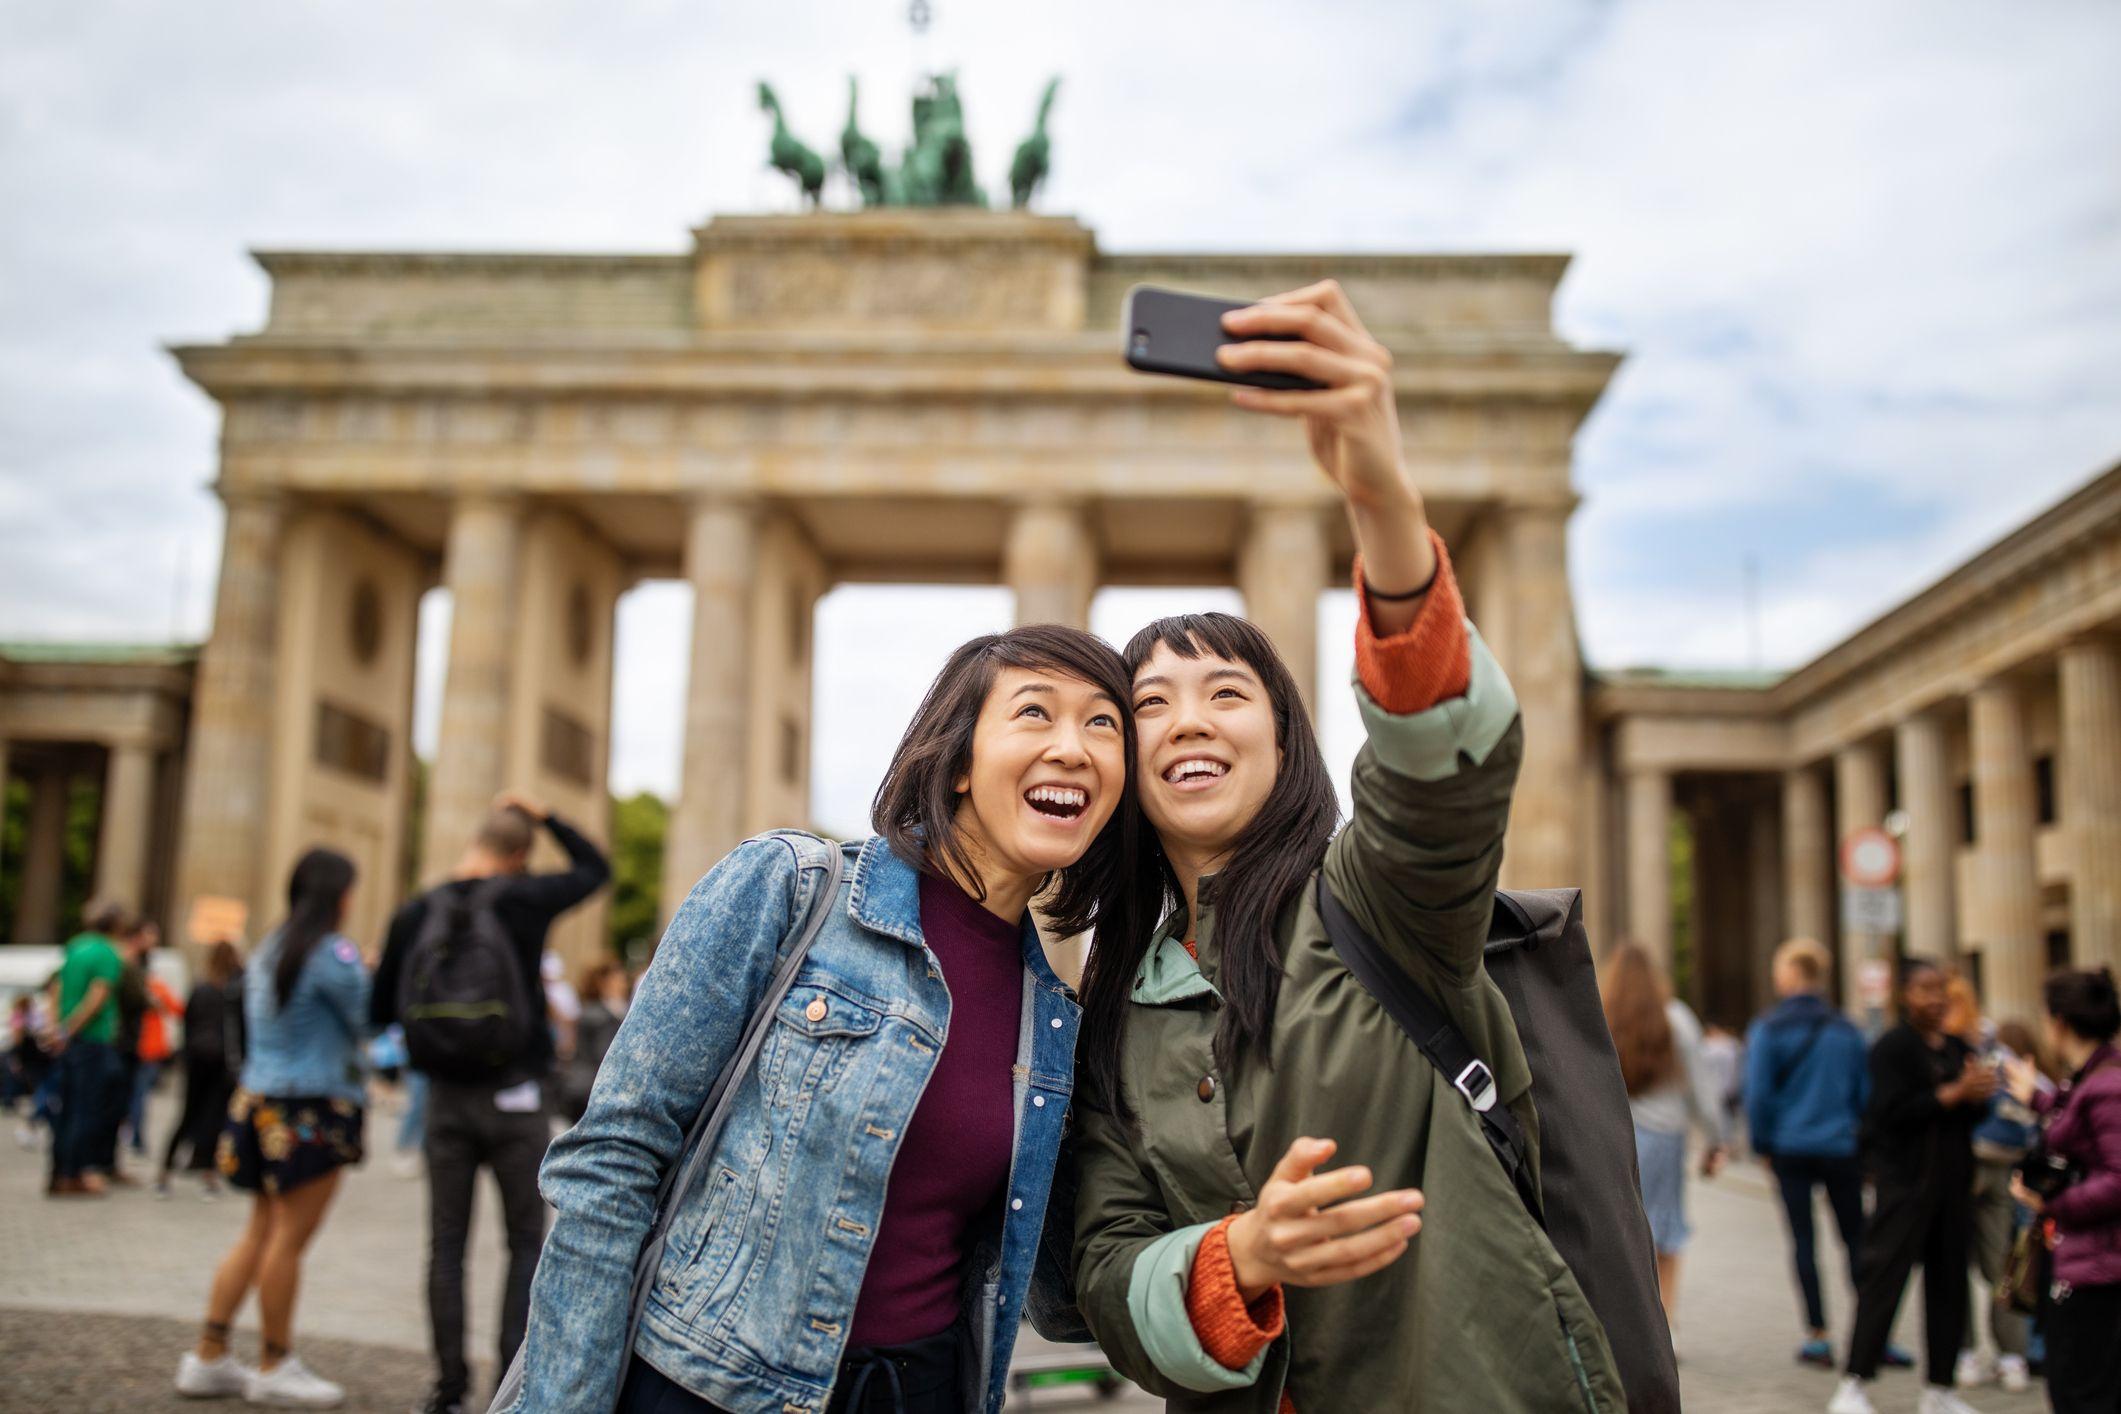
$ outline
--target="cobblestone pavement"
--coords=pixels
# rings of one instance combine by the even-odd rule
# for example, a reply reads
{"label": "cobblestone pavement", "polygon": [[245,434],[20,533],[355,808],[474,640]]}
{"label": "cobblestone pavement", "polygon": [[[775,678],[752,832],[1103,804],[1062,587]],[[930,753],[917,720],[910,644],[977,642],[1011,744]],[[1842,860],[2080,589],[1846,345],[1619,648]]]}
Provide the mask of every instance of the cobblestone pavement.
{"label": "cobblestone pavement", "polygon": [[[197,1409],[167,1393],[176,1358],[193,1335],[212,1267],[243,1223],[247,1198],[203,1204],[188,1185],[164,1202],[139,1189],[98,1201],[42,1199],[43,1156],[0,1136],[0,1409],[34,1411]],[[1694,1186],[1691,1208],[1697,1234],[1683,1270],[1679,1341],[1687,1409],[1715,1414],[1763,1414],[1824,1409],[1834,1376],[1793,1362],[1799,1322],[1777,1208],[1761,1169],[1736,1165],[1716,1182]],[[298,1348],[319,1371],[350,1385],[350,1409],[401,1411],[419,1394],[429,1373],[423,1278],[424,1186],[396,1176],[379,1153],[351,1175],[309,1254],[297,1316]],[[471,1349],[490,1358],[503,1249],[491,1186],[481,1190],[469,1272]],[[1836,1329],[1845,1332],[1851,1306],[1837,1242],[1828,1236],[1820,1253]],[[1873,1390],[1881,1414],[1914,1410],[1921,1386],[1915,1374],[1890,1371]],[[2046,1407],[2036,1385],[2034,1393],[1970,1392],[1971,1403],[1985,1414],[2031,1414]],[[1909,1350],[1920,1350],[1918,1300],[1905,1300],[1897,1340]],[[255,1351],[254,1309],[245,1308],[236,1345],[246,1359]],[[390,1115],[376,1114],[369,1125],[371,1146],[387,1145]],[[1157,1402],[1136,1393],[1099,1409],[1150,1410]],[[1057,1391],[1011,1408],[1063,1408],[1067,1401]],[[1053,1351],[1027,1334],[1021,1349],[1029,1359]],[[172,1118],[166,1104],[157,1108],[156,1133]]]}

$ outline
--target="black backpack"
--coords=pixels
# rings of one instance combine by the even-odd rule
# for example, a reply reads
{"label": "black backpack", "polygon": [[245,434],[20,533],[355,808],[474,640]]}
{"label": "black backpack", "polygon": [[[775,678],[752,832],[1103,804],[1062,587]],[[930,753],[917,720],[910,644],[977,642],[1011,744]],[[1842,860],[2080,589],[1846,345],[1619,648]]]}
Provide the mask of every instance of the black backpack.
{"label": "black backpack", "polygon": [[444,886],[429,893],[426,913],[402,970],[399,988],[399,1016],[412,1068],[445,1080],[473,1082],[501,1080],[522,1060],[543,1010],[532,1006],[529,987],[514,944],[494,908],[507,880],[491,880],[468,889]]}
{"label": "black backpack", "polygon": [[1514,1116],[1499,1102],[1479,1110],[1482,1094],[1493,1095],[1493,1078],[1443,1011],[1365,934],[1320,881],[1320,912],[1337,952],[1364,985],[1476,1109],[1492,1149],[1574,1275],[1607,1334],[1632,1414],[1677,1414],[1681,1407],[1674,1350],[1659,1296],[1651,1236],[1641,1201],[1632,1114],[1604,1014],[1581,912],[1580,890],[1497,892],[1484,964],[1509,1005],[1527,1058],[1540,1128],[1539,1202],[1532,1198]]}

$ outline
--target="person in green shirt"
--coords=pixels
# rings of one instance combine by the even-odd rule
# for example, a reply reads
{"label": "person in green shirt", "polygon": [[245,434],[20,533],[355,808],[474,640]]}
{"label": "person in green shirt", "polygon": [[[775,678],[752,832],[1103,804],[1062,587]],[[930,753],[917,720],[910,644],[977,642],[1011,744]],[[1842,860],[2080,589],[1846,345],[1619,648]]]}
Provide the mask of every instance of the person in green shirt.
{"label": "person in green shirt", "polygon": [[59,1051],[57,1064],[60,1111],[53,1147],[49,1194],[53,1196],[93,1196],[105,1192],[105,1179],[90,1169],[105,1129],[114,1126],[121,1114],[123,1067],[114,1047],[118,1021],[117,992],[124,964],[110,938],[126,924],[123,910],[108,903],[91,905],[84,918],[84,931],[68,941],[57,979],[58,999],[54,1046]]}

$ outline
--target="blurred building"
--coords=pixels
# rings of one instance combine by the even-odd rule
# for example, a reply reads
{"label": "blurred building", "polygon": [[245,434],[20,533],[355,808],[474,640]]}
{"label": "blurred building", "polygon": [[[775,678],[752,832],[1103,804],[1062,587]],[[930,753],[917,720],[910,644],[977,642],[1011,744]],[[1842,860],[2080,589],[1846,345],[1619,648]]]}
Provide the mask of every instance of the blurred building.
{"label": "blurred building", "polygon": [[[1653,671],[1596,674],[1589,696],[1591,752],[1611,786],[1600,837],[1619,842],[1599,866],[1604,923],[1669,956],[1676,922],[1688,939],[1695,1001],[1711,1016],[1739,1022],[1767,997],[1767,958],[1781,937],[1806,934],[1838,946],[1845,999],[1855,1008],[1862,963],[1905,952],[1958,961],[1976,978],[1991,1016],[2037,1019],[2040,979],[2052,965],[2121,965],[2121,466],[2115,467],[1794,672],[1750,681]],[[1866,825],[1899,835],[1903,924],[1897,937],[1842,926],[1837,843]],[[1691,838],[1690,908],[1674,909],[1673,821]]]}

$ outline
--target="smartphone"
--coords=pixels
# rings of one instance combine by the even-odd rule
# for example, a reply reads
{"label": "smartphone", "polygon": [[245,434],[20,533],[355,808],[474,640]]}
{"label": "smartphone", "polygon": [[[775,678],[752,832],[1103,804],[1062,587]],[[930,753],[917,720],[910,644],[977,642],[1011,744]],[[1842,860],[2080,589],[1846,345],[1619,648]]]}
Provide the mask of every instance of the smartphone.
{"label": "smartphone", "polygon": [[1291,335],[1256,335],[1242,341],[1224,332],[1220,318],[1230,310],[1249,307],[1252,302],[1226,299],[1138,284],[1128,291],[1123,312],[1124,358],[1136,370],[1275,390],[1313,390],[1327,386],[1308,378],[1279,372],[1232,372],[1218,364],[1215,353],[1222,344],[1260,340],[1297,341]]}

